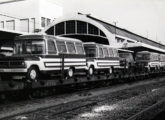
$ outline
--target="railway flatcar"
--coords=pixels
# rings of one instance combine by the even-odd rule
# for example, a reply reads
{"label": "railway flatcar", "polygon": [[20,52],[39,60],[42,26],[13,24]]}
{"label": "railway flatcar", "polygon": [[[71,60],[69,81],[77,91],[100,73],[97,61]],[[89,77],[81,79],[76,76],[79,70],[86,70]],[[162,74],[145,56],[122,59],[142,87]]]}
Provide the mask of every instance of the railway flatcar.
{"label": "railway flatcar", "polygon": [[118,53],[117,49],[111,47],[107,45],[98,44],[93,42],[86,42],[88,43],[84,43],[84,47],[86,54],[87,59],[87,63],[88,71],[89,75],[93,75],[96,72],[98,72],[102,71],[106,72],[110,74],[112,74],[114,70],[115,69],[120,67],[120,62]]}
{"label": "railway flatcar", "polygon": [[139,67],[143,69],[144,68],[145,72],[146,70],[150,72],[153,71],[158,71],[160,69],[160,65],[159,54],[157,53],[147,51],[144,51],[136,53],[135,59],[136,61],[136,65]]}
{"label": "railway flatcar", "polygon": [[74,76],[74,72],[85,71],[86,69],[86,58],[85,53],[82,42],[80,40],[69,38],[57,37],[46,35],[23,35],[15,38],[14,56],[0,58],[0,74],[3,80],[4,79],[27,79],[33,81],[37,80],[38,79],[43,75],[51,75],[49,76],[60,74],[58,73],[63,73],[68,77],[72,77]]}

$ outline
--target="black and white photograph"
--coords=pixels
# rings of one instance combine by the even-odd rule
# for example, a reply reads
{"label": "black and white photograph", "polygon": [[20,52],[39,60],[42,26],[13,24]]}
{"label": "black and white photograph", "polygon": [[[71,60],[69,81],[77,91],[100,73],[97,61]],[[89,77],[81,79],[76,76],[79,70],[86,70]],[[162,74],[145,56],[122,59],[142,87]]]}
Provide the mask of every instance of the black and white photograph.
{"label": "black and white photograph", "polygon": [[0,120],[165,120],[165,0],[0,0]]}

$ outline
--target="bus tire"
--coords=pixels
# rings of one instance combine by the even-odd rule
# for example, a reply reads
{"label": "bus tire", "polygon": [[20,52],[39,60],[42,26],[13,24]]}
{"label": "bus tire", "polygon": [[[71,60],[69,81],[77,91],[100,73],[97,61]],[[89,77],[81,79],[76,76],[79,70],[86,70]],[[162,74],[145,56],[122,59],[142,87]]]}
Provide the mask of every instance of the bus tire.
{"label": "bus tire", "polygon": [[91,65],[88,70],[88,73],[91,77],[94,73],[94,69]]}
{"label": "bus tire", "polygon": [[151,71],[151,69],[150,65],[147,69],[148,73],[152,72]]}
{"label": "bus tire", "polygon": [[113,72],[113,70],[111,66],[109,69],[109,74],[112,74]]}
{"label": "bus tire", "polygon": [[34,81],[39,77],[39,70],[35,67],[33,66],[29,68],[27,74],[27,79]]}
{"label": "bus tire", "polygon": [[73,77],[74,73],[74,72],[73,68],[69,68],[67,72],[67,74],[69,78]]}

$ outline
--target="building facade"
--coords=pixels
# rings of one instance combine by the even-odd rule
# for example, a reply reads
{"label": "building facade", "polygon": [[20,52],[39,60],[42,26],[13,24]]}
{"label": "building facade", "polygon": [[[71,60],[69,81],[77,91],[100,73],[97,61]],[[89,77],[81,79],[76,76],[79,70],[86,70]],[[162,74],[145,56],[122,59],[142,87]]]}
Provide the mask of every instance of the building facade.
{"label": "building facade", "polygon": [[48,25],[55,19],[63,15],[63,10],[61,6],[48,0],[3,0],[1,1],[0,2],[0,29],[10,30],[20,32],[29,33],[38,32]]}

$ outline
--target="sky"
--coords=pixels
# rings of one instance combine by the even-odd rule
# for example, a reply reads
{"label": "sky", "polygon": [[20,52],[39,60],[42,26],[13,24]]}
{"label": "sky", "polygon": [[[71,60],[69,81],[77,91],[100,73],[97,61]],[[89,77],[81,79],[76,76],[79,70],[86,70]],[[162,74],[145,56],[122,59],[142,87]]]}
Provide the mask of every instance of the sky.
{"label": "sky", "polygon": [[63,9],[64,15],[73,14],[77,14],[75,13],[80,12],[86,14],[91,14],[91,16],[95,17],[104,21],[114,24],[114,21],[117,22],[117,26],[126,29],[135,33],[156,41],[160,43],[165,44],[165,0],[52,0],[50,1],[54,1],[63,7]]}

